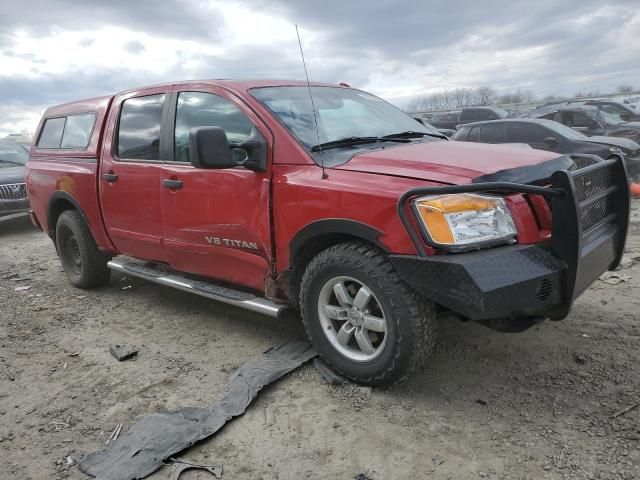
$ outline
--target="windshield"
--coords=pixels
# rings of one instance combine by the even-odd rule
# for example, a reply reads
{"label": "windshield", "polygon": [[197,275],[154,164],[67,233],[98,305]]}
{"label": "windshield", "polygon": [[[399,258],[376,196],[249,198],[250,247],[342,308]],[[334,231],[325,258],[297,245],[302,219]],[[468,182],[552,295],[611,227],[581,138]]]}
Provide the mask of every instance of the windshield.
{"label": "windshield", "polygon": [[574,129],[560,123],[553,121],[544,121],[544,125],[555,132],[569,139],[574,140],[583,140],[587,139],[587,136],[580,132]]}
{"label": "windshield", "polygon": [[607,125],[619,125],[625,123],[625,121],[621,119],[619,115],[612,114],[604,111],[600,110],[600,115],[601,117]]}
{"label": "windshield", "polygon": [[509,112],[505,110],[498,107],[493,107],[492,109],[500,119],[507,118],[509,117]]}
{"label": "windshield", "polygon": [[5,141],[0,141],[0,167],[12,166],[18,164],[23,165],[26,163],[28,156],[28,151],[23,147],[15,142]]}
{"label": "windshield", "polygon": [[304,86],[291,86],[287,87],[264,87],[251,89],[251,94],[267,107],[291,132],[309,152],[313,146],[347,138],[360,137],[382,137],[407,131],[420,132],[433,135],[441,135],[434,129],[423,125],[396,107],[373,95],[359,90],[337,87],[311,87],[313,98],[317,114],[318,132],[316,128],[308,87]]}

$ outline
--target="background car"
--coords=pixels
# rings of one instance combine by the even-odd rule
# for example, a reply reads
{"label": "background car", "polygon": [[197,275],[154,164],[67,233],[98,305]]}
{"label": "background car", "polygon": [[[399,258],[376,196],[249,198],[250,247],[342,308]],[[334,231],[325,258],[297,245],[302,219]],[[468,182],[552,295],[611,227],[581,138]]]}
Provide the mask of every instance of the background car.
{"label": "background car", "polygon": [[0,140],[0,221],[5,220],[26,214],[29,208],[24,177],[24,166],[28,157],[28,150],[23,146],[11,140]]}
{"label": "background car", "polygon": [[631,122],[640,121],[640,113],[635,110],[635,108],[627,104],[611,100],[587,100],[585,101],[572,101],[567,104],[571,106],[577,106],[581,105],[592,106],[603,112],[616,116],[623,122]]}
{"label": "background car", "polygon": [[602,136],[621,137],[628,138],[637,142],[640,142],[640,122],[626,122],[622,120],[618,116],[602,111],[595,107],[586,105],[578,106],[566,105],[568,106],[554,106],[542,107],[527,114],[530,118],[536,118],[552,120],[572,128],[583,133],[588,136]]}
{"label": "background car", "polygon": [[21,145],[28,149],[32,143],[32,138],[29,134],[25,133],[20,133],[16,134],[10,134],[3,138],[0,138],[0,141],[8,140],[6,141],[12,141]]}
{"label": "background car", "polygon": [[498,107],[485,106],[483,107],[473,107],[463,108],[460,114],[458,125],[466,124],[481,121],[495,120],[507,118],[510,114],[506,111]]}
{"label": "background car", "polygon": [[503,120],[475,123],[461,126],[451,140],[499,144],[506,143],[525,143],[534,148],[565,154],[574,153],[596,155],[604,159],[619,157],[624,159],[630,176],[635,179],[640,175],[640,144],[628,139],[603,136],[588,137],[580,132],[554,121],[542,119],[508,119]]}
{"label": "background car", "polygon": [[460,111],[453,111],[447,112],[434,113],[431,118],[427,120],[430,124],[438,129],[455,130],[459,122]]}

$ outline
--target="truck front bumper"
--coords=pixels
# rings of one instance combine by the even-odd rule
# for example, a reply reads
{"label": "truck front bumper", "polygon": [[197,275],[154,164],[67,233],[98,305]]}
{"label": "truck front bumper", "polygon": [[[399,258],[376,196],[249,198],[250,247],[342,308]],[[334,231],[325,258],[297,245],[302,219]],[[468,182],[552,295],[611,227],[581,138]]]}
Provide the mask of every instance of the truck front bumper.
{"label": "truck front bumper", "polygon": [[563,276],[567,267],[546,249],[538,246],[521,246],[515,245],[462,254],[438,255],[428,257],[406,256],[390,256],[391,262],[402,279],[418,292],[437,303],[469,319],[478,320],[523,317],[546,317],[563,302],[562,288]]}
{"label": "truck front bumper", "polygon": [[[624,249],[629,219],[629,192],[625,167],[621,160],[610,160],[570,172],[565,170],[558,171],[552,175],[548,194],[551,199],[552,221],[552,238],[549,245],[513,245],[465,253],[425,255],[421,251],[419,256],[391,255],[391,262],[404,281],[426,297],[458,314],[473,320],[512,319],[527,317],[544,317],[558,320],[567,316],[575,300],[604,272],[615,268],[619,263]],[[402,201],[417,195],[445,193],[458,193],[466,188],[476,191],[507,191],[546,195],[545,189],[528,185],[487,183],[464,186],[417,189],[406,194]],[[410,233],[416,244],[424,239]],[[405,221],[408,231],[411,223]],[[406,221],[407,215],[400,215]]]}

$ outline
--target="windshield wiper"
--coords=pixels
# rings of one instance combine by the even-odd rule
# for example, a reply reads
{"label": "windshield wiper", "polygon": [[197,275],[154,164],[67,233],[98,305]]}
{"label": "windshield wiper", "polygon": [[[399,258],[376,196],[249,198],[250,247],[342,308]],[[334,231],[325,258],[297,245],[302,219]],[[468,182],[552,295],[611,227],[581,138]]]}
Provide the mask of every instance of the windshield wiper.
{"label": "windshield wiper", "polygon": [[370,143],[383,142],[392,142],[409,143],[408,139],[403,138],[385,137],[363,136],[361,137],[348,137],[315,145],[311,147],[311,151],[314,152],[326,149],[357,145]]}
{"label": "windshield wiper", "polygon": [[382,138],[419,138],[427,136],[438,138],[447,138],[444,134],[425,132],[409,131],[400,132],[387,135]]}

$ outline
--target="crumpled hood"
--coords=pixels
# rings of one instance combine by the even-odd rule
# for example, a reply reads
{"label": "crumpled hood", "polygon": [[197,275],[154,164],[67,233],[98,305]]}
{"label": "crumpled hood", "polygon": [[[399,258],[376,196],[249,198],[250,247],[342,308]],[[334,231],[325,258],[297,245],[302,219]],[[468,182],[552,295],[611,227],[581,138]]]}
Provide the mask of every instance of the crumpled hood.
{"label": "crumpled hood", "polygon": [[557,153],[504,145],[493,145],[470,142],[443,141],[394,145],[383,149],[366,152],[356,155],[347,162],[334,168],[345,170],[427,180],[443,183],[456,184],[470,183],[473,178],[508,169],[538,164],[562,156]]}
{"label": "crumpled hood", "polygon": [[616,146],[625,149],[633,151],[640,149],[640,145],[634,141],[629,139],[619,137],[601,136],[593,136],[583,140],[583,141],[600,144]]}
{"label": "crumpled hood", "polygon": [[24,183],[24,166],[18,166],[4,167],[0,166],[0,185],[5,184],[20,183]]}

